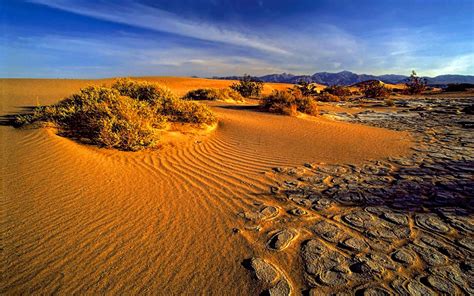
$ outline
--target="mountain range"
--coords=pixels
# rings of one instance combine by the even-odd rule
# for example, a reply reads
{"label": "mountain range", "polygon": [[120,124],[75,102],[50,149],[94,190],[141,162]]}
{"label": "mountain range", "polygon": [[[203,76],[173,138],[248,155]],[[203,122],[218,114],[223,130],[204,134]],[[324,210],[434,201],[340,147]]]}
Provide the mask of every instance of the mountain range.
{"label": "mountain range", "polygon": [[[342,71],[337,73],[321,72],[310,75],[295,75],[287,73],[277,74],[271,74],[258,77],[257,78],[264,82],[293,83],[297,83],[302,80],[327,85],[350,85],[369,80],[379,80],[385,83],[389,83],[393,84],[406,82],[410,76],[392,74],[380,75],[358,74],[348,71]],[[453,83],[474,83],[474,75],[440,75],[435,77],[424,77],[429,85],[445,85]],[[238,76],[232,76],[228,77],[214,77],[214,78],[235,80],[241,78]]]}

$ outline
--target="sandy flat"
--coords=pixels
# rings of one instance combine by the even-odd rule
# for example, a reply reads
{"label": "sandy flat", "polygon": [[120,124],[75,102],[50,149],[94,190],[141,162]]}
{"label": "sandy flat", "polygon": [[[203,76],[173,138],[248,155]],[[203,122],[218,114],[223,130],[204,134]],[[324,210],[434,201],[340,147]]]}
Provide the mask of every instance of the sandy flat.
{"label": "sandy flat", "polygon": [[[210,104],[220,118],[218,128],[207,136],[198,136],[160,150],[134,153],[113,151],[86,146],[58,136],[46,129],[20,130],[0,125],[2,158],[1,185],[1,271],[0,294],[61,293],[95,293],[194,294],[198,291],[214,294],[251,294],[256,292],[251,276],[241,262],[255,255],[255,247],[232,229],[242,226],[237,214],[257,203],[273,203],[266,195],[271,183],[270,169],[277,166],[294,166],[309,162],[349,163],[409,154],[410,140],[408,134],[359,125],[337,122],[322,118],[313,120],[260,113],[251,105]],[[2,114],[19,111],[18,107],[52,103],[89,83],[84,80],[0,80]],[[226,87],[230,82],[201,79],[147,78],[161,82],[180,94],[197,87]],[[266,91],[287,86],[268,84]],[[295,286],[302,282],[295,278]],[[98,84],[109,82],[93,81]]]}

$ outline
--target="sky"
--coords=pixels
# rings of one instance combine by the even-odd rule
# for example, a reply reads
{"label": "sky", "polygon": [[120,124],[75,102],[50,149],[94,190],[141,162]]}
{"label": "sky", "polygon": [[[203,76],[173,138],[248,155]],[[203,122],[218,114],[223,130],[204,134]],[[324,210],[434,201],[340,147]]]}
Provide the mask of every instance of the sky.
{"label": "sky", "polygon": [[0,0],[0,77],[65,78],[92,78],[126,76],[196,76],[205,77],[249,74],[260,75],[276,73],[311,74],[318,72],[338,72],[344,70],[369,74],[409,74],[413,69],[423,76],[434,76],[444,74],[474,74],[474,0],[398,0],[394,1],[344,0],[143,0],[136,1],[82,0],[34,0],[24,1]]}

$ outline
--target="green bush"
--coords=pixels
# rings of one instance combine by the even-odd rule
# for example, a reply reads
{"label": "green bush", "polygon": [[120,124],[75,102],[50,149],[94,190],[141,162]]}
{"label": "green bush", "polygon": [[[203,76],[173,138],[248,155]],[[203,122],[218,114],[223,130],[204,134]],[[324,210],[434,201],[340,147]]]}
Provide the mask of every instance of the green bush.
{"label": "green bush", "polygon": [[[113,88],[91,86],[85,88],[54,105],[35,108],[32,114],[17,115],[14,125],[18,127],[29,124],[45,122],[54,124],[60,130],[61,134],[78,139],[86,140],[90,143],[105,147],[134,151],[155,146],[158,142],[160,132],[166,127],[168,121],[199,124],[211,124],[217,121],[215,116],[207,106],[175,98],[170,92],[163,88],[155,87],[154,90],[144,83],[138,83],[121,80],[113,84]],[[122,93],[128,94],[134,97],[122,95]]]}
{"label": "green bush", "polygon": [[189,91],[183,98],[185,100],[210,100],[214,101],[218,100],[223,101],[240,101],[238,102],[244,101],[244,98],[236,91],[232,89],[215,89],[206,88],[202,89],[197,89]]}
{"label": "green bush", "polygon": [[249,75],[244,75],[239,81],[238,83],[235,83],[230,86],[230,88],[236,91],[246,98],[253,97],[259,97],[263,88],[264,83],[255,78],[254,78]]}
{"label": "green bush", "polygon": [[273,91],[270,95],[265,97],[261,102],[260,107],[264,110],[274,113],[288,115],[293,116],[297,115],[297,111],[311,115],[318,115],[318,108],[316,103],[313,98],[302,95],[301,91],[292,89],[294,90],[287,90],[281,91],[277,90]]}

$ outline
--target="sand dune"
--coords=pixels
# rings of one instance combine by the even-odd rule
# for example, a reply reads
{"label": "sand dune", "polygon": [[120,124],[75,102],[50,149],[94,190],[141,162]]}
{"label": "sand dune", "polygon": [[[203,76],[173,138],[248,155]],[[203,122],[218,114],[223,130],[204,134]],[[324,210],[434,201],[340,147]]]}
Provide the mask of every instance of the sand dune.
{"label": "sand dune", "polygon": [[[368,159],[380,159],[409,153],[410,139],[407,134],[359,125],[337,122],[321,118],[312,120],[274,115],[258,112],[251,105],[237,106],[215,102],[211,106],[221,119],[216,130],[205,136],[191,136],[184,142],[165,146],[162,150],[131,153],[100,149],[79,144],[56,135],[50,129],[18,130],[1,125],[2,175],[1,223],[2,253],[0,293],[5,294],[53,293],[192,294],[203,292],[211,294],[255,294],[258,290],[250,274],[242,265],[243,261],[255,255],[290,257],[284,254],[275,255],[256,247],[250,239],[233,231],[244,226],[237,215],[257,204],[275,203],[267,195],[272,179],[271,168],[279,166],[297,166],[306,162],[355,163]],[[90,82],[81,80],[0,80],[2,113],[16,112],[20,106],[52,103]],[[192,88],[227,86],[228,81],[178,79],[174,78],[146,78],[158,81],[180,94]],[[293,276],[295,288],[302,286],[302,280]],[[287,86],[266,84],[271,88],[283,88]],[[297,251],[290,248],[289,253]]]}

